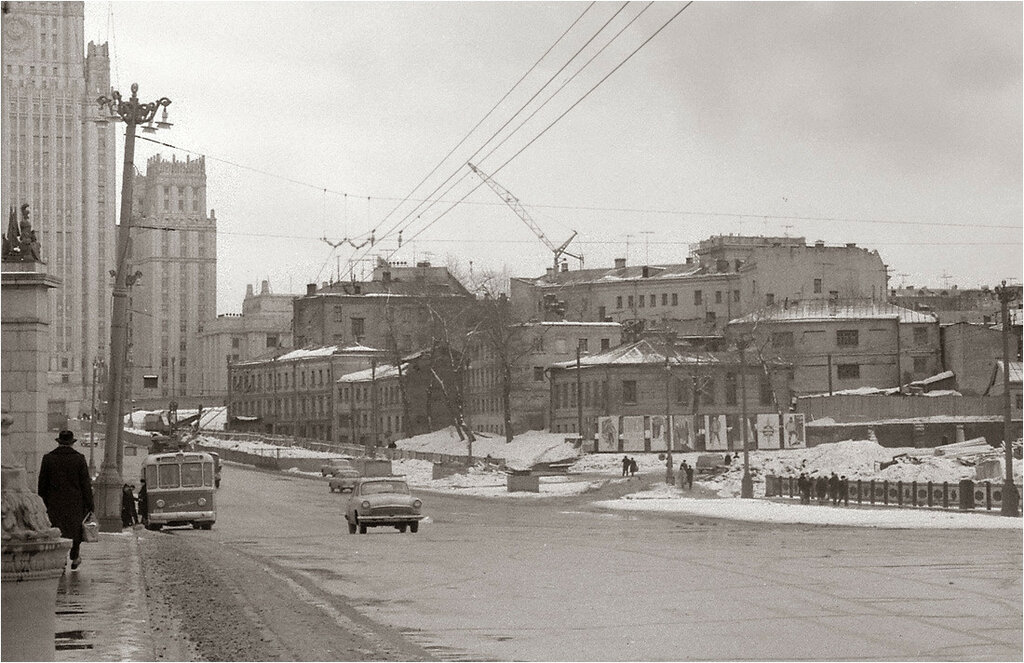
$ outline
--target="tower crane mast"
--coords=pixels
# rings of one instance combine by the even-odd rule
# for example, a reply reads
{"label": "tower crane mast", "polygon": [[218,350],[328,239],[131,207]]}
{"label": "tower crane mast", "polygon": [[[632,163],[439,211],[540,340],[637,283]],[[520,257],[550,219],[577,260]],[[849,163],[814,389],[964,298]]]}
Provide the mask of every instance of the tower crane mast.
{"label": "tower crane mast", "polygon": [[565,250],[578,233],[572,230],[572,235],[560,245],[556,247],[534,220],[518,198],[473,164],[468,162],[469,168],[475,173],[497,194],[546,246],[553,254],[553,262],[555,270],[558,271],[560,258],[564,255],[580,260],[581,267],[584,261],[582,254],[578,255]]}

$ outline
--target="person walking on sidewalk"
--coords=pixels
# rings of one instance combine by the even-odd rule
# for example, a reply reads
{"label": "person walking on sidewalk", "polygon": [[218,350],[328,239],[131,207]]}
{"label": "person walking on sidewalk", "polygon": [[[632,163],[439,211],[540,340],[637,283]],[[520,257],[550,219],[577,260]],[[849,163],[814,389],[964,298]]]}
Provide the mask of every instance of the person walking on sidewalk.
{"label": "person walking on sidewalk", "polygon": [[71,447],[77,441],[71,430],[62,430],[56,439],[58,447],[43,456],[39,472],[37,491],[45,503],[50,522],[61,530],[61,536],[72,540],[70,555],[72,571],[81,565],[80,548],[83,538],[83,522],[87,514],[94,511],[93,495],[87,462],[84,456]]}
{"label": "person walking on sidewalk", "polygon": [[123,528],[130,527],[138,522],[138,518],[136,504],[136,499],[134,494],[133,487],[129,484],[125,483],[122,488],[121,517]]}
{"label": "person walking on sidewalk", "polygon": [[630,464],[630,460],[628,456],[624,456],[622,460],[622,477],[627,477],[629,472]]}

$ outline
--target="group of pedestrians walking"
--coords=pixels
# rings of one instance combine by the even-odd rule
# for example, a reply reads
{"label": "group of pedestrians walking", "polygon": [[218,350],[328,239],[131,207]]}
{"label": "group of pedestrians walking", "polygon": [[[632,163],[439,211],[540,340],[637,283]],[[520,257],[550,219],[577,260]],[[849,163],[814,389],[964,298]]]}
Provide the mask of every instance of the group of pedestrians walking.
{"label": "group of pedestrians walking", "polygon": [[683,460],[679,466],[680,484],[680,488],[692,489],[694,472],[693,466],[689,465],[686,460]]}
{"label": "group of pedestrians walking", "polygon": [[622,464],[622,472],[621,476],[624,477],[635,476],[638,469],[638,465],[635,459],[627,456],[624,456],[621,462]]}
{"label": "group of pedestrians walking", "polygon": [[828,476],[821,474],[813,478],[803,471],[798,477],[797,484],[802,504],[811,504],[812,497],[816,497],[819,504],[827,504],[831,500],[832,505],[837,505],[841,502],[848,504],[849,483],[846,476],[840,476],[833,472]]}

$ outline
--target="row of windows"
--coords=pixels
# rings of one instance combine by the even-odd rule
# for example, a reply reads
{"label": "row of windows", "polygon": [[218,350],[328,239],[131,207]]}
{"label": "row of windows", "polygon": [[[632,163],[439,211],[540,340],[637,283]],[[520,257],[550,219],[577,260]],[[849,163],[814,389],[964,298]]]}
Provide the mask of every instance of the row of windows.
{"label": "row of windows", "polygon": [[235,404],[240,414],[251,416],[303,417],[308,416],[317,416],[321,417],[329,415],[330,405],[329,398],[324,396],[317,396],[298,399],[285,398],[271,399],[256,399],[244,401],[240,401]]}
{"label": "row of windows", "polygon": [[[697,405],[714,405],[716,400],[716,380],[710,376],[696,376],[689,379],[674,378],[672,393],[676,405],[688,405],[692,403],[694,393],[698,395]],[[581,382],[582,407],[599,407],[609,405],[609,386],[607,382]],[[576,382],[566,382],[555,385],[552,393],[554,409],[576,408],[578,404]],[[621,403],[629,405],[640,404],[639,386],[637,380],[621,380]],[[738,405],[738,376],[734,373],[726,373],[724,381],[725,405]],[[760,404],[765,405],[773,404],[775,399],[771,383],[763,379],[759,381],[758,396]],[[664,405],[664,395],[657,395],[652,400]]]}
{"label": "row of windows", "polygon": [[[636,308],[657,307],[659,299],[661,306],[679,306],[679,293],[664,293],[656,294],[652,293],[647,295],[629,295],[616,297],[616,308],[622,310],[624,302],[629,309]],[[693,290],[693,302],[695,306],[701,306],[705,303],[704,292],[700,290]],[[729,296],[729,291],[715,291],[714,298],[716,304],[723,304],[724,298]],[[732,290],[732,301],[740,302],[740,290]]]}
{"label": "row of windows", "polygon": [[[856,347],[860,345],[859,330],[836,330],[836,346],[845,348]],[[790,331],[773,332],[771,336],[771,345],[776,348],[786,348],[794,346],[794,332]],[[917,326],[913,328],[913,344],[918,345],[927,345],[930,337],[928,326]]]}
{"label": "row of windows", "polygon": [[[283,372],[274,374],[273,384],[268,376],[262,373],[258,374],[236,375],[233,379],[233,388],[245,391],[262,391],[264,387],[278,389],[285,389],[289,388],[290,371]],[[325,369],[315,369],[298,371],[299,387],[307,386],[314,387],[327,385],[331,380],[331,368]],[[238,355],[228,355],[228,364],[233,360],[237,361]]]}

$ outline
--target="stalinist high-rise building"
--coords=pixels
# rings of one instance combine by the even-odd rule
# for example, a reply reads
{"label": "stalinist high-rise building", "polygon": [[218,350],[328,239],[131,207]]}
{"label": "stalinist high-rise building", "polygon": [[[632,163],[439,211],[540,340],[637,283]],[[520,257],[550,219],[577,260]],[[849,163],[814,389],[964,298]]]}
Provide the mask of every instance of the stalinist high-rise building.
{"label": "stalinist high-rise building", "polygon": [[45,271],[63,283],[50,295],[52,344],[48,374],[51,421],[57,421],[59,413],[75,416],[88,411],[94,358],[108,358],[112,282],[109,272],[115,268],[116,210],[117,205],[115,125],[101,120],[96,98],[110,93],[110,67],[107,44],[84,44],[84,4],[80,2],[2,2],[2,100],[0,112],[0,210],[5,228],[9,210],[27,203],[41,243]]}

